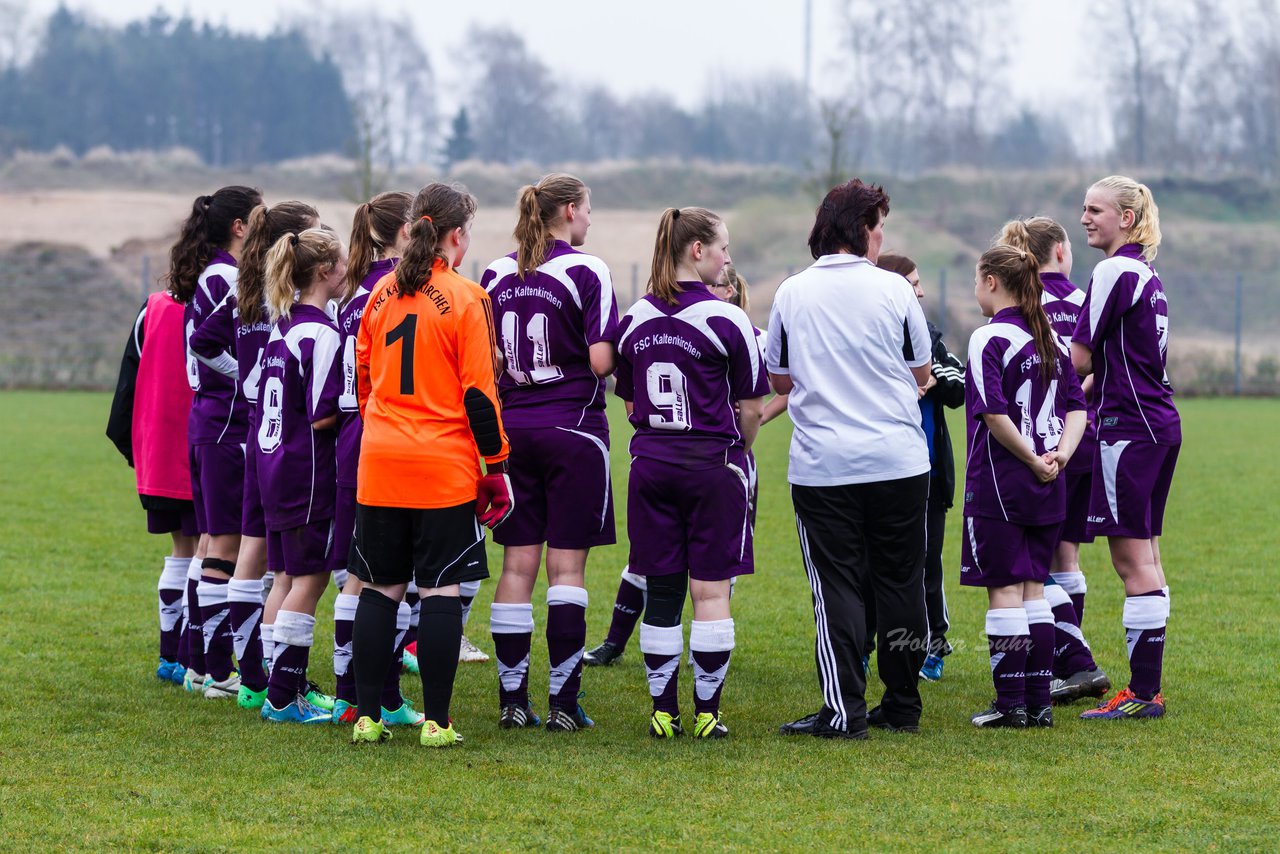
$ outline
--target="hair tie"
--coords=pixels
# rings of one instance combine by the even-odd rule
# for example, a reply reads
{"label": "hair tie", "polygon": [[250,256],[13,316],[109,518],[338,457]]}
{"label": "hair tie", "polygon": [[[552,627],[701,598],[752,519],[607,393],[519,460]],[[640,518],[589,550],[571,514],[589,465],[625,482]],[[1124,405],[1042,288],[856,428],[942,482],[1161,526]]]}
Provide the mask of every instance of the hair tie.
{"label": "hair tie", "polygon": [[673,220],[678,218],[680,214],[680,209],[676,208],[678,209],[673,209],[672,218]]}
{"label": "hair tie", "polygon": [[434,225],[433,218],[429,215],[423,215],[420,219],[420,220],[424,220],[430,222]]}
{"label": "hair tie", "polygon": [[210,195],[205,195],[200,197],[200,202],[203,207],[207,209],[213,205],[214,197]]}
{"label": "hair tie", "polygon": [[297,233],[290,233],[290,243],[292,247],[296,247],[299,242],[299,237]]}

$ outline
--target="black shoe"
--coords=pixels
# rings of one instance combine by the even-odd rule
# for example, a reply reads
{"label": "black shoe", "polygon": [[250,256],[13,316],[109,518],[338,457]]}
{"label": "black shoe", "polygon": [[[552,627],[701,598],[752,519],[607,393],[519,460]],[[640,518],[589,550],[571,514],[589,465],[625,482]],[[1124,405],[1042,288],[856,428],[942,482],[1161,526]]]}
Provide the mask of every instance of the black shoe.
{"label": "black shoe", "polygon": [[785,735],[811,735],[820,716],[820,712],[816,712],[791,722],[784,724],[779,727],[780,734]]}
{"label": "black shoe", "polygon": [[533,711],[530,704],[523,706],[512,704],[501,707],[499,722],[499,727],[503,729],[514,729],[536,727],[541,724],[541,720]]}
{"label": "black shoe", "polygon": [[830,724],[818,718],[809,734],[815,737],[830,739],[865,740],[869,737],[866,728],[856,731],[851,731],[833,728]]}
{"label": "black shoe", "polygon": [[988,709],[972,716],[971,721],[974,726],[982,728],[998,728],[1002,727],[1024,729],[1028,727],[1028,716],[1025,707],[1018,707],[1008,712],[1000,711],[994,701]]}
{"label": "black shoe", "polygon": [[624,649],[607,640],[583,654],[583,663],[589,666],[607,666],[613,664],[622,656]]}
{"label": "black shoe", "polygon": [[883,729],[890,732],[913,733],[919,733],[919,725],[896,725],[888,721],[883,711],[882,706],[876,706],[867,713],[867,722],[868,726]]}
{"label": "black shoe", "polygon": [[1106,673],[1099,667],[1091,671],[1081,671],[1070,675],[1063,679],[1052,679],[1050,689],[1051,701],[1058,704],[1069,703],[1085,697],[1102,697],[1111,689],[1111,682]]}
{"label": "black shoe", "polygon": [[1035,728],[1050,728],[1054,726],[1052,710],[1051,705],[1039,708],[1029,709],[1027,711],[1028,727]]}

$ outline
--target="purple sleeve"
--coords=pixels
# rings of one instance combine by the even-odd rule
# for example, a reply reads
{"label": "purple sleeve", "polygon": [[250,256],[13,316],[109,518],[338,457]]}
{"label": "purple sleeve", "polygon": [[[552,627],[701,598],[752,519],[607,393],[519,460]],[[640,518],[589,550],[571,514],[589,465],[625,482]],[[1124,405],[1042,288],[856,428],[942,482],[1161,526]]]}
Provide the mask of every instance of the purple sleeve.
{"label": "purple sleeve", "polygon": [[307,391],[307,408],[309,421],[313,423],[336,414],[342,389],[342,377],[340,352],[340,336],[335,328],[319,325],[313,341],[311,359],[302,374]]}
{"label": "purple sleeve", "polygon": [[966,413],[972,419],[987,413],[1008,414],[1008,404],[1003,391],[1003,363],[998,338],[975,334],[971,340],[968,364],[966,368]]}
{"label": "purple sleeve", "polygon": [[1058,385],[1059,403],[1062,412],[1087,411],[1087,405],[1080,381],[1072,365],[1069,355],[1063,353],[1059,359],[1059,368],[1061,379]]}
{"label": "purple sleeve", "polygon": [[485,269],[480,279],[479,284],[487,292],[497,275],[495,270],[491,267]]}
{"label": "purple sleeve", "polygon": [[748,400],[763,397],[768,394],[768,381],[754,329],[743,315],[740,323],[735,323],[731,317],[716,325],[729,353],[731,392],[735,400]]}
{"label": "purple sleeve", "polygon": [[1097,344],[1109,335],[1131,304],[1127,304],[1126,295],[1132,297],[1137,284],[1137,274],[1124,270],[1107,259],[1098,265],[1090,282],[1072,338],[1072,343],[1079,343],[1093,350],[1097,350]]}
{"label": "purple sleeve", "polygon": [[[619,346],[614,377],[615,381],[615,394],[620,398],[626,401],[634,401],[633,372],[630,350],[624,346]],[[618,337],[620,341],[632,322],[631,317],[624,317],[618,327]]]}
{"label": "purple sleeve", "polygon": [[618,320],[615,296],[609,271],[602,264],[595,268],[584,266],[573,268],[572,274],[583,300],[583,321],[586,340],[589,346],[597,343],[617,341]]}
{"label": "purple sleeve", "polygon": [[234,345],[235,308],[234,297],[228,296],[221,301],[205,319],[191,336],[190,345],[194,354],[212,360],[224,352],[229,352]]}

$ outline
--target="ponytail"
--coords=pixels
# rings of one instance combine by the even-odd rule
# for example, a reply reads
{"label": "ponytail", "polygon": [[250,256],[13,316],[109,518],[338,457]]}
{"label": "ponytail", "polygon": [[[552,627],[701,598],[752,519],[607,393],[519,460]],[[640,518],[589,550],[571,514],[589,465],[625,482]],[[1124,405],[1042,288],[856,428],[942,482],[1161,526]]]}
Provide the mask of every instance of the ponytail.
{"label": "ponytail", "polygon": [[318,212],[314,207],[298,201],[286,201],[269,208],[264,205],[255,206],[249,217],[244,246],[241,256],[237,284],[237,303],[240,323],[245,326],[255,325],[264,319],[264,288],[266,256],[269,251],[284,234],[301,232],[315,226],[318,221]]}
{"label": "ponytail", "polygon": [[1026,250],[1000,243],[987,250],[978,261],[979,277],[994,276],[1015,300],[1018,308],[1029,328],[1041,363],[1040,370],[1042,378],[1047,382],[1057,378],[1059,371],[1059,351],[1056,339],[1042,305],[1042,284],[1039,277],[1039,265],[1035,256]]}
{"label": "ponytail", "polygon": [[179,238],[170,250],[170,267],[164,278],[169,292],[180,302],[186,304],[193,298],[199,277],[217,250],[231,245],[232,227],[236,219],[247,222],[253,208],[261,203],[261,193],[253,188],[233,185],[221,188],[212,195],[202,195],[195,200],[190,214],[180,230]]}
{"label": "ponytail", "polygon": [[1041,268],[1052,263],[1055,246],[1067,242],[1067,235],[1064,228],[1051,218],[1044,216],[1037,216],[1026,219],[1017,219],[1007,222],[996,239],[996,243],[1002,243],[1032,254]]}
{"label": "ponytail", "polygon": [[517,243],[517,275],[523,280],[546,261],[546,256],[554,241],[549,226],[563,216],[564,207],[569,204],[583,205],[590,190],[579,178],[563,173],[554,173],[543,177],[536,184],[523,186],[517,196],[518,219],[513,235]]}
{"label": "ponytail", "polygon": [[375,262],[386,258],[388,252],[394,250],[399,230],[407,222],[413,197],[407,192],[384,192],[358,207],[355,214],[349,248],[348,268],[342,301],[346,302],[353,297]]}
{"label": "ponytail", "polygon": [[439,246],[441,239],[455,228],[465,227],[474,215],[477,208],[476,199],[460,184],[432,183],[422,188],[414,199],[409,212],[410,229],[409,242],[395,274],[400,296],[413,295],[430,281],[433,267],[436,261],[447,261]]}
{"label": "ponytail", "polygon": [[1096,182],[1091,189],[1101,188],[1111,192],[1115,206],[1120,211],[1131,210],[1135,217],[1127,237],[1127,242],[1139,244],[1142,248],[1143,259],[1149,264],[1154,261],[1162,238],[1159,220],[1159,211],[1149,187],[1125,176],[1112,175]]}
{"label": "ponytail", "polygon": [[685,249],[696,241],[711,243],[717,236],[716,230],[722,221],[718,215],[704,208],[690,207],[681,209],[667,208],[662,214],[659,223],[647,292],[672,305],[677,304],[677,297],[682,291],[677,281],[677,267]]}
{"label": "ponytail", "polygon": [[745,312],[749,312],[748,284],[732,264],[728,262],[722,270],[721,279],[723,284],[733,289],[733,294],[730,298],[730,302]]}
{"label": "ponytail", "polygon": [[289,316],[297,294],[310,288],[318,276],[330,271],[341,260],[342,244],[333,231],[323,226],[304,230],[300,233],[288,233],[279,238],[267,254],[265,266],[265,300],[272,324]]}

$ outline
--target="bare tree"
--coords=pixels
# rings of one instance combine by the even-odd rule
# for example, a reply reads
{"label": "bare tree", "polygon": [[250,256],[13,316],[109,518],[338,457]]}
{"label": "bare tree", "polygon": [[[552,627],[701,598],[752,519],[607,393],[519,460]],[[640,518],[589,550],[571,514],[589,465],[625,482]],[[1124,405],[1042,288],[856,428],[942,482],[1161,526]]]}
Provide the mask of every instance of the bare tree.
{"label": "bare tree", "polygon": [[557,89],[548,66],[530,52],[521,36],[510,28],[472,26],[468,35],[469,54],[477,71],[473,86],[472,97],[478,154],[481,159],[509,163],[525,159],[546,163],[557,157],[559,135],[567,119],[559,105]]}

